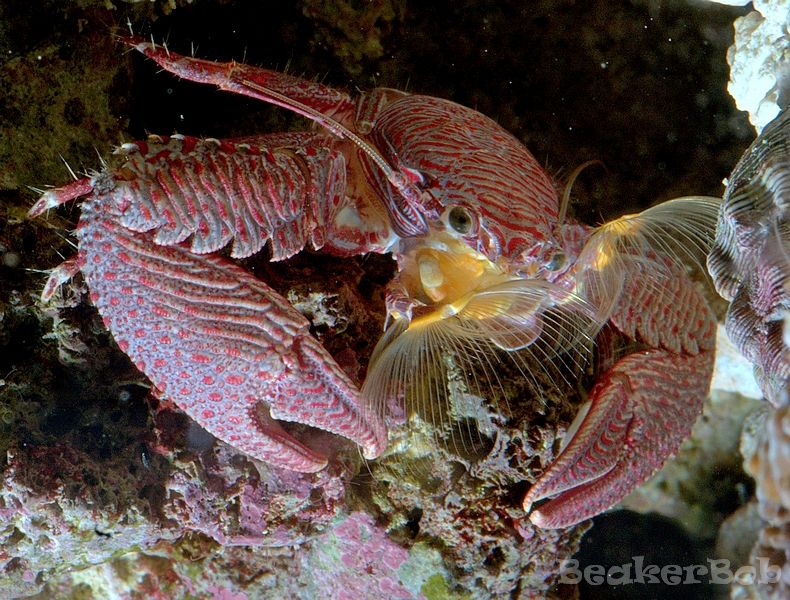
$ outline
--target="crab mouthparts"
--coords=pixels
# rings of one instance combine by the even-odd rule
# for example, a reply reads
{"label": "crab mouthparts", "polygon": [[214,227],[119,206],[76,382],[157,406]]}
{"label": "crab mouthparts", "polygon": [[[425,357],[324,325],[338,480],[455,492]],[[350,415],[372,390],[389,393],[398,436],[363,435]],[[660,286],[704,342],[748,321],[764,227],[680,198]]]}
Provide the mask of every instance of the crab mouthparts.
{"label": "crab mouthparts", "polygon": [[412,297],[428,305],[436,305],[437,310],[442,305],[453,304],[469,294],[506,280],[504,272],[483,255],[459,241],[448,236],[439,235],[416,248],[406,256],[403,266],[402,277],[407,290]]}

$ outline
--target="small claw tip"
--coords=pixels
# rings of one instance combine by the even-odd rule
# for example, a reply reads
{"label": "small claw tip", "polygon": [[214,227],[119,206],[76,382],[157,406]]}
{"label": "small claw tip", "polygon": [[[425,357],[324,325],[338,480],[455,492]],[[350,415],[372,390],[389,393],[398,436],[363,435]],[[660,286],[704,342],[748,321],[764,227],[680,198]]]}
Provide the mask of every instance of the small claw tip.
{"label": "small claw tip", "polygon": [[537,527],[544,529],[550,528],[554,528],[549,522],[540,510],[536,510],[529,515],[530,522]]}
{"label": "small claw tip", "polygon": [[64,282],[61,278],[57,277],[50,276],[43,289],[41,295],[41,300],[45,303],[49,301]]}
{"label": "small claw tip", "polygon": [[152,43],[139,36],[135,35],[131,35],[129,36],[120,36],[119,39],[120,41],[130,47],[142,52],[146,50],[155,48]]}
{"label": "small claw tip", "polygon": [[378,444],[373,446],[364,447],[362,453],[364,458],[368,460],[372,460],[378,458],[382,454],[383,450]]}
{"label": "small claw tip", "polygon": [[40,298],[42,303],[48,303],[52,297],[58,286],[48,284],[44,289],[41,294]]}
{"label": "small claw tip", "polygon": [[59,205],[58,196],[52,191],[48,191],[43,194],[29,210],[27,214],[27,218],[34,218],[39,216],[49,209]]}
{"label": "small claw tip", "polygon": [[85,177],[76,180],[64,186],[45,192],[33,206],[29,210],[27,214],[28,218],[33,218],[38,216],[50,208],[54,208],[92,192],[93,188],[93,182],[91,177]]}
{"label": "small claw tip", "polygon": [[322,471],[328,464],[328,459],[324,459],[320,461],[313,461],[305,464],[296,469],[300,472],[308,474],[311,473],[316,473]]}

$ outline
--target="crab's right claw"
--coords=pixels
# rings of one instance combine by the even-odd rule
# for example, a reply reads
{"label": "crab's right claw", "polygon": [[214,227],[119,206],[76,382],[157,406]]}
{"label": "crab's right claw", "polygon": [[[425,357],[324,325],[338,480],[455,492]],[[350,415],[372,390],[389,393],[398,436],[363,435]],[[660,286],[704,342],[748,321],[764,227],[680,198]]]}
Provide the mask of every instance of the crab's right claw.
{"label": "crab's right claw", "polygon": [[252,457],[295,471],[314,472],[326,466],[326,456],[293,438],[275,419],[294,421],[347,437],[361,446],[366,457],[378,456],[387,445],[387,432],[381,420],[364,409],[358,390],[324,349],[309,333],[309,322],[271,288],[222,256],[195,254],[183,245],[157,246],[151,234],[134,233],[120,224],[102,199],[84,205],[79,231],[82,268],[94,303],[119,346],[152,381],[154,385],[210,433]]}
{"label": "crab's right claw", "polygon": [[532,511],[530,518],[536,525],[545,528],[568,527],[610,508],[662,466],[665,459],[676,451],[688,434],[700,411],[707,390],[708,378],[697,375],[710,370],[710,356],[704,353],[694,356],[677,355],[658,348],[627,356],[610,369],[591,392],[591,405],[572,437],[555,461],[529,491],[524,500],[524,509],[530,511],[534,502],[549,497],[553,498]]}

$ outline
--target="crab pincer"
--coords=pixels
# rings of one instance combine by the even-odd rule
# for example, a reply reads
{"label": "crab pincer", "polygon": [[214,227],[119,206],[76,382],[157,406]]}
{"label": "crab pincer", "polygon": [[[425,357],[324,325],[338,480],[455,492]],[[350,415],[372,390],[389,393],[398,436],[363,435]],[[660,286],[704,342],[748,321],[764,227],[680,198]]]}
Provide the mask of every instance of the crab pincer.
{"label": "crab pincer", "polygon": [[[386,447],[386,429],[377,416],[366,409],[355,386],[309,332],[309,322],[280,295],[227,258],[213,254],[232,239],[234,257],[250,255],[271,239],[275,257],[288,257],[310,240],[317,246],[322,224],[319,204],[327,194],[334,200],[345,182],[330,140],[316,138],[315,134],[283,135],[238,143],[201,140],[185,136],[157,137],[118,148],[127,160],[120,169],[107,170],[46,193],[29,211],[31,218],[61,204],[80,198],[82,212],[77,231],[80,254],[54,271],[44,290],[45,297],[78,271],[83,271],[93,301],[119,346],[152,381],[156,387],[209,432],[251,456],[291,470],[313,472],[326,466],[326,457],[286,432],[277,420],[295,421],[345,436],[359,444],[365,456],[374,458]],[[226,191],[231,182],[241,186],[235,194]]]}

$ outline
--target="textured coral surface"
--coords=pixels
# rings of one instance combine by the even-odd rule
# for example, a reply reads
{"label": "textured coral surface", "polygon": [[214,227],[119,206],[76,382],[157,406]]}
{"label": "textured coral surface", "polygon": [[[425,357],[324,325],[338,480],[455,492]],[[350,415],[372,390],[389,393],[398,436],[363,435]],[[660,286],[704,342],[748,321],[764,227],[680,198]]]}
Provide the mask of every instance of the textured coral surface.
{"label": "textured coral surface", "polygon": [[[257,464],[217,442],[166,401],[159,399],[106,333],[78,277],[50,305],[37,302],[46,270],[73,252],[67,231],[76,223],[77,209],[65,208],[31,224],[21,218],[34,197],[25,187],[64,183],[69,177],[60,155],[76,170],[95,169],[115,144],[158,132],[224,137],[304,126],[299,120],[262,104],[174,80],[114,43],[113,31],[133,31],[218,60],[238,59],[306,74],[349,89],[383,85],[438,95],[476,108],[515,133],[558,179],[587,159],[601,159],[609,171],[585,174],[577,184],[573,211],[590,223],[681,194],[720,194],[720,183],[748,143],[749,129],[725,94],[726,53],[737,9],[689,6],[686,2],[515,2],[269,2],[186,1],[37,3],[14,0],[0,4],[0,327],[0,566],[0,597],[83,598],[186,598],[327,597],[350,598],[545,597],[563,560],[577,550],[584,528],[545,533],[529,525],[519,507],[526,487],[553,458],[580,396],[574,383],[536,392],[515,377],[507,389],[520,392],[515,401],[491,397],[470,419],[481,444],[453,445],[453,431],[437,436],[430,423],[418,418],[393,432],[391,452],[375,464],[363,465],[351,446],[338,466],[316,475],[300,475]],[[386,256],[339,261],[307,253],[283,265],[270,265],[264,255],[245,262],[253,272],[303,307],[318,338],[352,378],[359,382],[383,321],[382,289],[394,267]],[[551,594],[573,597],[570,586],[559,586]]]}
{"label": "textured coral surface", "polygon": [[[788,384],[790,373],[790,353],[787,334],[789,265],[787,258],[787,209],[790,192],[786,183],[790,162],[788,152],[790,141],[790,113],[785,111],[767,125],[736,167],[728,183],[718,227],[715,247],[709,258],[709,267],[721,294],[731,300],[726,319],[728,333],[740,350],[754,365],[756,377],[768,402],[746,422],[741,447],[746,471],[754,478],[756,487],[755,511],[762,520],[757,540],[751,551],[751,562],[756,567],[764,560],[787,573],[790,554],[790,487],[787,482],[790,469],[790,430]],[[761,581],[756,585],[733,585],[733,596],[740,598],[785,598],[789,592],[786,575],[776,581]]]}
{"label": "textured coral surface", "polygon": [[790,8],[784,0],[756,0],[753,4],[753,10],[735,22],[735,42],[728,52],[731,75],[728,89],[740,109],[748,112],[750,120],[758,133],[779,114],[780,110],[788,105],[787,95],[790,88],[790,36],[787,25],[790,18]]}

